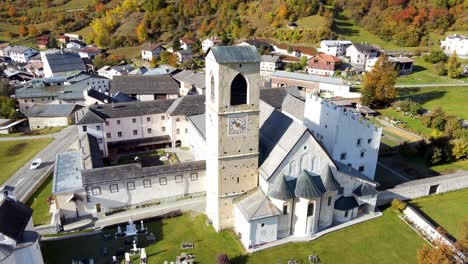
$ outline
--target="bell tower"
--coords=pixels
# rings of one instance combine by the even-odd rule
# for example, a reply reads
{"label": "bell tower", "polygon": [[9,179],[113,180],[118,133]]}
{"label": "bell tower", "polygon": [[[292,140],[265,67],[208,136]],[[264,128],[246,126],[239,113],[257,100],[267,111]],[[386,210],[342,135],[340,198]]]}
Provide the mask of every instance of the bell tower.
{"label": "bell tower", "polygon": [[259,68],[261,59],[256,49],[252,46],[215,46],[210,49],[205,57],[206,73],[206,129],[207,157],[206,165],[207,175],[207,214],[217,231],[233,227],[234,223],[234,199],[246,192],[258,186],[259,107]]}

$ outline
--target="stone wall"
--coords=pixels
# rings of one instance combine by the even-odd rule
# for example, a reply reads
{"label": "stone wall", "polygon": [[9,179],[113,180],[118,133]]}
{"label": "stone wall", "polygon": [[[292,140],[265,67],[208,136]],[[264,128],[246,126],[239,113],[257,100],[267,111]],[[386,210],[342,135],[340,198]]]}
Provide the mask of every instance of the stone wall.
{"label": "stone wall", "polygon": [[[468,188],[468,171],[461,171],[463,172],[454,173],[445,175],[407,182],[396,186],[393,188],[380,192],[378,197],[377,204],[379,206],[389,203],[394,199],[407,200],[438,193],[443,193],[461,189]],[[436,192],[430,193],[431,187]]]}

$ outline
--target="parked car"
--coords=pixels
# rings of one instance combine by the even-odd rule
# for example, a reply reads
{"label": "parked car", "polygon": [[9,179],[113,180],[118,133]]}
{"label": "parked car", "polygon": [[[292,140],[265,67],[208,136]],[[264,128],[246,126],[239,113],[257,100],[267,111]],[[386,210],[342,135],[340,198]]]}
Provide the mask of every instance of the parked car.
{"label": "parked car", "polygon": [[41,166],[42,162],[42,160],[40,159],[37,159],[33,160],[30,166],[30,169],[33,170],[37,169]]}

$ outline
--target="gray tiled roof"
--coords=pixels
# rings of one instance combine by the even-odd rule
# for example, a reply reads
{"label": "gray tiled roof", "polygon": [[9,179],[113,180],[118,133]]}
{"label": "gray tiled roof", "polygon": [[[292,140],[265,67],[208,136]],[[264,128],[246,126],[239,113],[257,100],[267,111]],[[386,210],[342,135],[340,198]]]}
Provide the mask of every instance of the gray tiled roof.
{"label": "gray tiled roof", "polygon": [[262,62],[275,62],[275,63],[280,61],[280,57],[279,56],[271,55],[262,55]]}
{"label": "gray tiled roof", "polygon": [[167,111],[168,115],[173,116],[182,115],[189,116],[194,115],[201,114],[205,112],[205,96],[203,95],[194,95],[190,96],[186,96],[176,99],[169,109]]}
{"label": "gray tiled roof", "polygon": [[71,115],[78,106],[74,104],[47,104],[43,105],[35,105],[25,114],[29,117],[67,117]]}
{"label": "gray tiled roof", "polygon": [[108,103],[117,102],[117,100],[112,97],[109,96],[94,89],[89,89],[87,92],[87,94],[88,96],[97,100],[103,103]]}
{"label": "gray tiled roof", "polygon": [[343,174],[347,176],[357,178],[361,180],[371,184],[372,185],[376,185],[377,183],[366,176],[357,170],[339,161],[335,160],[334,161],[338,169],[337,173]]}
{"label": "gray tiled roof", "polygon": [[354,197],[353,196],[349,197],[341,196],[335,203],[335,210],[345,211],[351,209],[355,208],[359,206]]}
{"label": "gray tiled roof", "polygon": [[202,114],[189,116],[188,118],[204,139],[205,137],[206,139],[206,117],[205,113]]}
{"label": "gray tiled roof", "polygon": [[27,51],[29,49],[31,49],[37,52],[37,50],[24,46],[18,45],[14,46],[12,46],[9,50],[10,53],[23,53]]}
{"label": "gray tiled roof", "polygon": [[354,194],[358,196],[370,196],[378,194],[378,192],[374,186],[364,183],[363,183],[354,190],[353,193]]}
{"label": "gray tiled roof", "polygon": [[179,92],[179,86],[176,81],[166,74],[164,75],[130,75],[114,76],[114,78],[111,82],[111,93],[114,94],[120,91],[129,95],[134,94],[144,95],[145,94],[149,95],[158,94],[173,94],[177,95]]}
{"label": "gray tiled roof", "polygon": [[278,175],[277,177],[269,187],[268,194],[269,197],[273,197],[273,198],[285,201],[293,198],[294,196],[294,190],[292,190],[290,185],[287,182],[284,176],[282,175]]}
{"label": "gray tiled roof", "polygon": [[103,123],[105,120],[93,112],[94,111],[89,110],[77,123],[78,125],[91,124],[99,123]]}
{"label": "gray tiled roof", "polygon": [[261,58],[258,52],[254,46],[214,46],[210,48],[210,49],[216,61],[221,64],[240,63],[246,63],[261,62]]}
{"label": "gray tiled roof", "polygon": [[297,177],[297,181],[295,191],[295,195],[298,197],[310,200],[312,199],[321,197],[326,191],[321,180],[320,176],[313,176],[309,174],[306,170],[302,170],[300,174]]}
{"label": "gray tiled roof", "polygon": [[45,58],[49,64],[50,68],[53,73],[61,72],[80,71],[85,71],[86,67],[83,62],[82,58],[76,53],[48,53],[50,54],[45,54]]}
{"label": "gray tiled roof", "polygon": [[289,94],[294,97],[299,98],[300,98],[300,96],[299,91],[297,87],[281,87],[277,88],[268,88],[260,89],[260,99],[270,105],[276,109],[281,109],[283,105],[284,99],[285,99],[287,94]]}
{"label": "gray tiled roof", "polygon": [[206,170],[206,161],[202,160],[203,161],[197,161],[174,164],[149,167],[143,167],[139,164],[131,164],[105,167],[82,171],[82,178],[84,186],[101,184],[105,183],[118,182],[124,180],[132,180],[155,177],[182,172]]}
{"label": "gray tiled roof", "polygon": [[72,191],[82,188],[81,174],[82,166],[82,162],[81,155],[79,151],[71,151],[57,154],[55,163],[53,180],[52,193],[56,194],[61,193]]}
{"label": "gray tiled roof", "polygon": [[322,172],[320,176],[326,191],[330,192],[333,191],[337,191],[339,190],[341,186],[340,185],[335,179],[331,170],[330,166],[326,166]]}
{"label": "gray tiled roof", "polygon": [[14,200],[9,197],[5,197],[0,203],[0,233],[5,235],[10,238],[16,241],[20,241],[22,237],[26,227],[32,215],[32,210],[21,202]]}
{"label": "gray tiled roof", "polygon": [[299,120],[303,121],[304,119],[305,102],[304,101],[293,96],[289,94],[287,94],[284,99],[282,106],[282,112],[285,112],[298,119]]}
{"label": "gray tiled roof", "polygon": [[354,43],[353,46],[359,51],[364,53],[371,52],[376,52],[377,50],[374,46],[366,44],[356,43]]}
{"label": "gray tiled roof", "polygon": [[172,76],[174,79],[180,82],[184,82],[192,85],[199,89],[205,89],[206,84],[205,79],[205,73],[197,72],[189,70],[184,70]]}
{"label": "gray tiled roof", "polygon": [[309,74],[300,73],[283,71],[276,71],[271,74],[270,77],[273,77],[291,79],[304,81],[320,83],[325,83],[337,85],[347,85],[345,81],[343,79],[334,77],[328,77]]}
{"label": "gray tiled roof", "polygon": [[[84,169],[97,168],[102,167],[104,166],[103,161],[102,153],[97,139],[96,137],[86,132],[80,140],[80,144],[82,151],[81,155],[84,162]],[[90,159],[90,163],[85,162],[88,159]],[[88,168],[85,166],[88,166],[91,165],[91,166],[92,167]]]}
{"label": "gray tiled roof", "polygon": [[84,99],[83,91],[87,89],[86,84],[82,83],[75,83],[75,84],[59,86],[32,87],[28,87],[17,89],[15,91],[15,97],[21,99],[25,98],[48,97],[56,97],[59,99]]}
{"label": "gray tiled roof", "polygon": [[88,108],[100,117],[104,119],[109,118],[113,118],[126,117],[147,115],[165,113],[173,103],[176,100],[172,99],[166,100],[144,101],[137,101],[121,103],[107,104],[97,105],[93,105]]}
{"label": "gray tiled roof", "polygon": [[244,217],[248,221],[250,221],[272,217],[282,214],[280,212],[276,207],[268,198],[259,187],[239,197],[235,202],[240,211]]}

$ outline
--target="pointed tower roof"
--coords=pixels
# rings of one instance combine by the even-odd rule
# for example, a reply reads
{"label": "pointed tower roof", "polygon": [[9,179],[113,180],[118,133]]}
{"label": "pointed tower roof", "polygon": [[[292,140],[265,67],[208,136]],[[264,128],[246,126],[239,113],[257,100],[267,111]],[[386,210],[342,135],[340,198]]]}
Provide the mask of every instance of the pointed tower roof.
{"label": "pointed tower roof", "polygon": [[269,187],[268,196],[277,199],[285,201],[293,198],[294,197],[294,193],[290,188],[286,180],[284,175],[279,175],[275,180]]}
{"label": "pointed tower roof", "polygon": [[324,186],[323,185],[319,176],[311,176],[306,170],[302,170],[302,171],[297,178],[297,182],[295,190],[295,195],[298,197],[306,199],[311,199],[321,197],[326,191]]}
{"label": "pointed tower roof", "polygon": [[337,191],[339,190],[341,186],[340,185],[335,179],[331,170],[330,166],[326,166],[322,172],[321,174],[321,178],[326,191],[330,192],[333,191]]}

